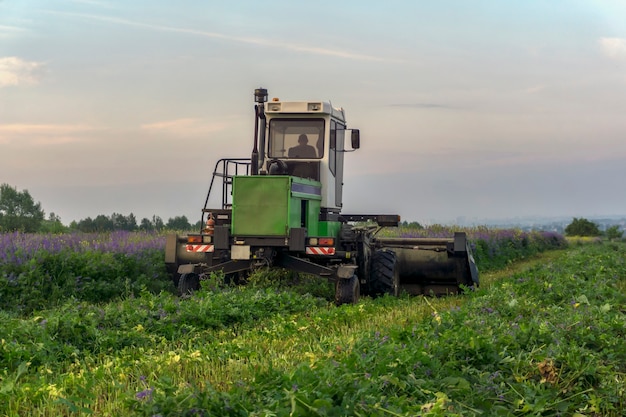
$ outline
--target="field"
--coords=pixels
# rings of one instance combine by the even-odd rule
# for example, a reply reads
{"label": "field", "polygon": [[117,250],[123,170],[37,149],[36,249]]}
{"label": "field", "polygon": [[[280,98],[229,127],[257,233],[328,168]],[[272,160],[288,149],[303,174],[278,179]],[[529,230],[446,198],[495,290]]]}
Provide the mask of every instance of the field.
{"label": "field", "polygon": [[[13,234],[0,236],[0,415],[17,416],[103,415],[174,416],[344,416],[463,416],[467,415],[616,416],[626,415],[626,247],[623,243],[567,244],[559,235],[478,228],[468,232],[482,276],[481,288],[461,296],[438,298],[412,297],[365,299],[357,305],[336,307],[330,302],[332,290],[327,283],[278,272],[255,275],[246,287],[223,287],[218,276],[204,282],[202,290],[185,300],[175,296],[164,270],[161,236],[135,234],[42,236]],[[403,235],[445,235],[450,231],[442,227],[424,231],[400,230]]]}

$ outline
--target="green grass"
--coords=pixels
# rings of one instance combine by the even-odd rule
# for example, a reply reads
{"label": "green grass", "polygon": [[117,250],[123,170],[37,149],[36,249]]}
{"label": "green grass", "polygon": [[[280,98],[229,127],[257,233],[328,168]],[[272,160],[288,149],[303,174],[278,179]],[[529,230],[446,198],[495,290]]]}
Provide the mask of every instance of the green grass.
{"label": "green grass", "polygon": [[626,376],[625,307],[626,246],[622,244],[583,245],[543,254],[482,276],[482,288],[467,295],[441,298],[410,297],[366,299],[356,306],[335,307],[324,298],[329,286],[304,280],[295,289],[276,277],[257,277],[249,287],[210,290],[211,285],[186,300],[164,292],[156,295],[144,290],[140,295],[101,304],[69,300],[61,306],[24,315],[0,312],[0,415],[20,416],[94,415],[188,416],[355,415],[369,416],[540,415],[622,416],[626,411]]}

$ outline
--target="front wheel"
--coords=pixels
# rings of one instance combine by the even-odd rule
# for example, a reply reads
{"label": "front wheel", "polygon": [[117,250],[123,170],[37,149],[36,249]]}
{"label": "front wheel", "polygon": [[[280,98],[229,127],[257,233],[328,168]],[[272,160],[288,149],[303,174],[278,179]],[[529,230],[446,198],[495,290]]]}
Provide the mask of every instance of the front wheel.
{"label": "front wheel", "polygon": [[181,275],[178,284],[178,291],[181,296],[187,296],[200,289],[200,279],[198,274],[194,273],[186,273]]}
{"label": "front wheel", "polygon": [[352,277],[345,279],[340,277],[336,282],[336,290],[335,299],[336,305],[349,304],[355,304],[359,301],[360,291],[360,284],[358,279],[356,275],[352,275]]}

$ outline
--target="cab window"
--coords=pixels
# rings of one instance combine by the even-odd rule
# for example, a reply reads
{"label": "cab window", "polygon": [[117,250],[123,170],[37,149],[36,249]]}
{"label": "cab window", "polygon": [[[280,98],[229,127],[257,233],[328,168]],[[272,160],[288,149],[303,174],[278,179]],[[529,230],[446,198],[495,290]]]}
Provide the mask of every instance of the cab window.
{"label": "cab window", "polygon": [[269,126],[269,148],[268,153],[270,158],[301,159],[321,159],[324,155],[324,119],[271,119]]}

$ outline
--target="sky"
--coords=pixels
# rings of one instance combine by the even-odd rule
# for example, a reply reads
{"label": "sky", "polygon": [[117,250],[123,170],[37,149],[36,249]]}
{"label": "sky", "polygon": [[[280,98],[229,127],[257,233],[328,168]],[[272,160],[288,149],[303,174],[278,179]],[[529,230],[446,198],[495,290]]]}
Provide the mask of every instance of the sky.
{"label": "sky", "polygon": [[254,129],[253,90],[261,86],[282,100],[323,100],[345,109],[349,128],[361,129],[361,150],[346,155],[343,213],[394,213],[409,221],[452,223],[462,219],[508,219],[518,217],[585,217],[626,214],[626,2],[622,0],[505,0],[371,1],[356,0],[303,2],[292,1],[30,0],[0,0],[0,182],[28,191],[47,213],[59,215],[63,223],[115,212],[140,218],[186,216],[192,221],[199,220],[214,165],[220,157],[250,157]]}

